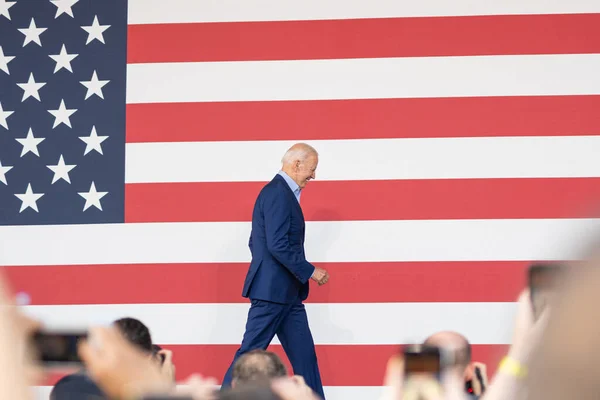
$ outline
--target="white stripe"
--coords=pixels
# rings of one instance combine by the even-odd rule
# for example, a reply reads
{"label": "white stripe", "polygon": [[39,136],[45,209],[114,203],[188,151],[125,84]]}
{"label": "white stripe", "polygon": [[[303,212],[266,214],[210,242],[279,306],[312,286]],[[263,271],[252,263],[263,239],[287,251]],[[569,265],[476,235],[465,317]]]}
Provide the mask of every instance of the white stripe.
{"label": "white stripe", "polygon": [[[382,395],[384,387],[378,386],[325,386],[324,389],[325,395],[328,400],[377,400]],[[38,386],[34,388],[34,395],[35,400],[49,400],[49,397],[52,387],[48,386]],[[185,385],[177,385],[181,387]],[[219,379],[221,377],[214,377]]]}
{"label": "white stripe", "polygon": [[127,103],[296,100],[443,97],[600,94],[600,54],[578,55],[539,55],[399,58],[269,61],[176,63],[132,64],[127,67]]}
{"label": "white stripe", "polygon": [[[324,393],[327,400],[376,400],[380,399],[384,392],[385,387],[381,386],[324,386]],[[383,384],[384,377],[381,378]]]}
{"label": "white stripe", "polygon": [[[508,344],[510,339],[516,303],[441,303],[355,303],[305,304],[306,310],[315,343],[321,345],[376,345],[420,342],[433,332],[444,330],[453,330],[463,333],[473,344]],[[83,329],[91,325],[106,325],[119,318],[129,316],[139,319],[149,326],[154,342],[163,344],[240,344],[243,336],[249,305],[244,303],[232,304],[132,304],[98,305],[59,305],[25,306],[26,312],[41,321],[49,328],[71,328]],[[281,344],[275,338],[272,343]]]}
{"label": "white stripe", "polygon": [[35,386],[31,388],[33,389],[34,400],[49,400],[50,393],[52,389],[52,386]]}
{"label": "white stripe", "polygon": [[[600,220],[586,219],[505,219],[501,220],[401,220],[377,221],[310,222],[306,223],[306,253],[309,260],[315,262],[409,261],[427,261],[573,259],[578,258],[577,247],[597,229]],[[200,262],[248,262],[251,256],[248,245],[251,222],[222,222],[218,223],[156,223],[89,225],[23,226],[0,226],[0,265],[42,265]]]}
{"label": "white stripe", "polygon": [[595,0],[504,0],[500,1],[494,0],[457,0],[453,1],[441,0],[402,1],[394,0],[304,0],[300,2],[292,0],[215,0],[211,1],[185,0],[129,0],[128,24],[203,22],[304,20],[394,17],[442,16],[483,15],[537,14],[580,13],[600,12],[600,4]]}
{"label": "white stripe", "polygon": [[[320,155],[316,176],[318,180],[440,179],[455,178],[600,177],[600,171],[600,136],[573,136],[569,137],[508,137],[340,140],[306,141],[317,149]],[[138,143],[126,144],[126,183],[259,181],[264,182],[271,180],[281,164],[281,157],[295,141],[250,141],[244,142]],[[245,160],[242,166],[233,160]]]}

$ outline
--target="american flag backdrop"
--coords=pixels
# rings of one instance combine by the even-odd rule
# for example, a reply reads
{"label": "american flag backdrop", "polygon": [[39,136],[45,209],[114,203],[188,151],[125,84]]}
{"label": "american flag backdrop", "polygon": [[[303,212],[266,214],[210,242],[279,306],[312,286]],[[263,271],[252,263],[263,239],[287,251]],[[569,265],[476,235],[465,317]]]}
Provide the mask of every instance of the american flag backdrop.
{"label": "american flag backdrop", "polygon": [[[387,359],[402,343],[418,341],[438,330],[455,330],[469,337],[476,360],[489,363],[490,373],[510,342],[515,299],[524,282],[525,267],[531,260],[567,260],[576,256],[572,245],[596,225],[590,201],[600,198],[600,3],[596,0],[532,0],[528,1],[268,0],[0,0],[0,264],[15,289],[30,296],[26,310],[52,327],[106,324],[122,316],[135,316],[150,326],[154,341],[173,350],[179,380],[196,371],[221,379],[241,340],[249,304],[240,294],[251,253],[247,246],[253,202],[261,187],[277,173],[283,153],[293,142],[307,141],[321,153],[316,178],[303,192],[302,205],[307,223],[307,257],[330,272],[330,282],[322,287],[312,285],[307,307],[327,397],[334,400],[377,398]],[[40,399],[47,395],[49,387],[39,387]],[[271,348],[284,355],[276,338]]]}

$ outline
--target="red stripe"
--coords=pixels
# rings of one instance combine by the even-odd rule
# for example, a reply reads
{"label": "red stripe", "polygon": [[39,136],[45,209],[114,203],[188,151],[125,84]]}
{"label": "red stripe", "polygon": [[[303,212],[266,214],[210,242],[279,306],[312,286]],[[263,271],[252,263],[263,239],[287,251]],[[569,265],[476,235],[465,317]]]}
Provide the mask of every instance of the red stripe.
{"label": "red stripe", "polygon": [[248,140],[294,140],[301,138],[308,140],[332,139],[409,138],[441,137],[596,135],[600,133],[600,96],[529,96],[525,97],[433,98],[346,100],[249,102],[222,102],[127,104],[127,142],[243,141]]}
{"label": "red stripe", "polygon": [[[324,386],[382,386],[387,361],[391,355],[398,351],[398,346],[388,345],[317,345],[316,349],[322,380]],[[200,373],[204,376],[210,376],[216,378],[220,383],[238,347],[237,345],[165,345],[164,347],[172,350],[178,380],[183,380],[193,373]],[[496,369],[498,363],[507,350],[507,345],[473,345],[473,360],[486,363],[488,367],[488,376],[492,376]],[[269,349],[280,355],[291,373],[291,367],[280,345],[273,345]],[[57,376],[52,376],[47,384],[52,385],[57,380]]]}
{"label": "red stripe", "polygon": [[[29,294],[32,305],[151,303],[233,303],[248,302],[240,293],[248,266],[246,263],[233,264],[188,264],[33,266],[4,267],[7,277],[16,291],[21,291]],[[466,262],[400,262],[378,263],[316,263],[329,271],[332,279],[321,288],[312,283],[310,295],[307,302],[314,303],[424,302],[514,302],[525,283],[525,272],[528,262]]]}
{"label": "red stripe", "polygon": [[[565,218],[590,216],[592,201],[600,199],[600,178],[525,178],[519,179],[468,179],[361,181],[312,181],[304,191],[301,200],[305,219],[309,221],[432,219],[493,219],[516,218]],[[125,222],[247,221],[251,220],[254,201],[264,182],[202,182],[193,183],[127,184],[126,189]]]}
{"label": "red stripe", "polygon": [[600,14],[491,16],[357,19],[341,20],[205,23],[134,25],[128,27],[128,63],[273,60],[394,57],[518,54],[600,53]]}

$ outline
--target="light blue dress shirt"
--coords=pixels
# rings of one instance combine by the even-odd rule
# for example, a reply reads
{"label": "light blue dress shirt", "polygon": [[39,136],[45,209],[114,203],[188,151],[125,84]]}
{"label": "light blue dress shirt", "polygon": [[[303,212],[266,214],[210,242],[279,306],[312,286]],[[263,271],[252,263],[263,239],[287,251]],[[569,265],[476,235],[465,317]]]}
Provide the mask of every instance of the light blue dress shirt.
{"label": "light blue dress shirt", "polygon": [[278,174],[282,176],[290,188],[293,192],[298,202],[300,202],[301,189],[300,188],[296,182],[287,174],[283,171],[279,170]]}

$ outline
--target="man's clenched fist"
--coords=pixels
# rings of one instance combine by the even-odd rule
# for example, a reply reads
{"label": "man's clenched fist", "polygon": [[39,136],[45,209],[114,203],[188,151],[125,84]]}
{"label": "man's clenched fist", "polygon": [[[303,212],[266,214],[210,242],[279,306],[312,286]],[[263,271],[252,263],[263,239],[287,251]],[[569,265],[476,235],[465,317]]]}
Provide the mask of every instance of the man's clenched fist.
{"label": "man's clenched fist", "polygon": [[320,285],[326,284],[329,278],[329,275],[327,271],[321,268],[316,268],[313,274],[312,279],[314,280]]}

